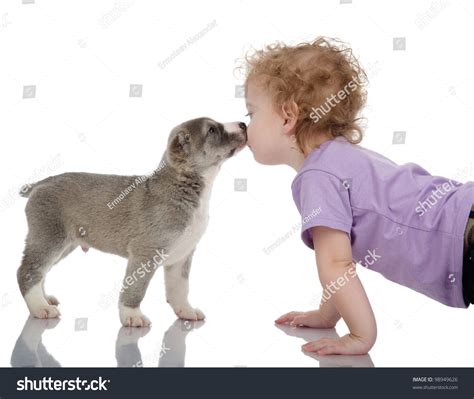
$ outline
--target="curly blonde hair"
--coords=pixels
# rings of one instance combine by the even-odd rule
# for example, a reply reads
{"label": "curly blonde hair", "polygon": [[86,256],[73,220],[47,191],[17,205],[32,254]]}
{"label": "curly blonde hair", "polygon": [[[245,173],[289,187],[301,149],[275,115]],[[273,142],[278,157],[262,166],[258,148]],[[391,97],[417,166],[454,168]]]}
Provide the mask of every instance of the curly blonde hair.
{"label": "curly blonde hair", "polygon": [[[350,143],[357,144],[362,141],[363,131],[359,123],[362,118],[358,116],[366,102],[367,94],[364,86],[368,81],[367,76],[349,46],[338,39],[322,37],[317,37],[314,41],[301,43],[291,47],[279,41],[266,46],[261,50],[254,50],[253,54],[247,53],[239,69],[244,69],[246,91],[250,80],[257,82],[272,96],[275,109],[280,113],[282,106],[286,103],[293,107],[298,115],[295,131],[296,141],[300,149],[310,146],[313,139],[322,133],[329,133],[332,137],[345,136]],[[336,96],[340,100],[333,106],[331,99],[335,100]]]}

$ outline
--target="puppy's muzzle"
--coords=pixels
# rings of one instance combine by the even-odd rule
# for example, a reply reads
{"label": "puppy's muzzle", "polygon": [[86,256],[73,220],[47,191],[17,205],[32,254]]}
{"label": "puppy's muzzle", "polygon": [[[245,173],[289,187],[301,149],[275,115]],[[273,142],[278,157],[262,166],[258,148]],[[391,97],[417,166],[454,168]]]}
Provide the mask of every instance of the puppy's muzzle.
{"label": "puppy's muzzle", "polygon": [[228,134],[235,135],[239,138],[239,143],[235,149],[237,151],[238,151],[245,147],[246,144],[248,139],[247,132],[247,127],[245,123],[243,122],[230,122],[232,123],[227,123],[223,124],[224,128]]}

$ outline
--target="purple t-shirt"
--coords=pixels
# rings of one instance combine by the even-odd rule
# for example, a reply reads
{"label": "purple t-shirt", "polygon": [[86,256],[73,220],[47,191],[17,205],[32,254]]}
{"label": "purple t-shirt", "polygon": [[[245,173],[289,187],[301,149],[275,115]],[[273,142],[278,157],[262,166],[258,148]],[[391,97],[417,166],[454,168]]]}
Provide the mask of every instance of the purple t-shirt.
{"label": "purple t-shirt", "polygon": [[311,228],[315,226],[325,226],[347,232],[351,241],[353,261],[380,273],[386,278],[428,296],[448,306],[466,308],[463,298],[462,289],[463,238],[470,210],[474,202],[474,182],[462,183],[442,177],[431,175],[419,165],[412,163],[398,165],[380,154],[351,143],[341,136],[327,141],[310,153],[292,183],[293,198],[302,218],[301,238],[306,245],[313,249]]}

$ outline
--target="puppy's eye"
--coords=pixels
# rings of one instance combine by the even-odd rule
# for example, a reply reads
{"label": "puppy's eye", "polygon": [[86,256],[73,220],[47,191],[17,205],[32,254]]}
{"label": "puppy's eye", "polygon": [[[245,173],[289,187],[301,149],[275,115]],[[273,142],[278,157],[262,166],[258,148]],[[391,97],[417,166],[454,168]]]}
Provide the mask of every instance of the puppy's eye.
{"label": "puppy's eye", "polygon": [[213,134],[217,132],[218,131],[214,128],[216,127],[210,127],[208,131],[208,134]]}

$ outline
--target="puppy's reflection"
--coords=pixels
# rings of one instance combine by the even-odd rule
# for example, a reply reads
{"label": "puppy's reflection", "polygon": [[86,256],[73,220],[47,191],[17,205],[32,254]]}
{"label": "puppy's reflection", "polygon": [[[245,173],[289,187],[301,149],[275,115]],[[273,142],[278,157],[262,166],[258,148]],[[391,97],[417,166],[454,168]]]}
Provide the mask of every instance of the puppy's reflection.
{"label": "puppy's reflection", "polygon": [[[14,347],[11,358],[11,367],[61,367],[60,363],[48,352],[42,342],[42,336],[46,329],[54,329],[61,319],[40,319],[29,316]],[[185,367],[186,337],[192,331],[201,327],[205,321],[190,321],[178,319],[168,328],[163,337],[161,346],[152,359],[158,359],[158,367]],[[151,328],[147,327],[140,328],[128,327],[120,327],[116,342],[116,358],[118,367],[143,367],[143,360],[138,345],[138,340],[148,334]]]}
{"label": "puppy's reflection", "polygon": [[[309,352],[303,351],[304,354],[320,362],[320,367],[375,367],[371,359],[370,355],[318,355],[313,352]],[[275,326],[290,336],[304,339],[307,342],[314,341],[323,338],[328,338],[335,339],[340,338],[335,329],[336,328],[328,329],[319,329],[303,327],[294,327],[287,325],[274,324]]]}
{"label": "puppy's reflection", "polygon": [[205,321],[193,321],[177,319],[168,329],[165,333],[163,337],[162,349],[159,360],[158,367],[185,367],[186,340],[187,336],[191,331],[199,329],[204,325]]}
{"label": "puppy's reflection", "polygon": [[[185,367],[186,342],[186,338],[190,331],[200,328],[204,323],[204,321],[192,321],[177,319],[168,329],[164,334],[161,346],[153,356],[153,360],[158,358],[158,367]],[[150,331],[150,327],[142,328],[126,327],[122,327],[119,331],[116,343],[116,358],[118,367],[143,367],[143,360],[138,345],[139,339],[145,336]]]}
{"label": "puppy's reflection", "polygon": [[42,336],[46,329],[54,329],[60,320],[59,318],[51,319],[39,319],[29,316],[14,347],[11,358],[11,367],[61,367],[60,363],[48,352],[42,342]]}
{"label": "puppy's reflection", "polygon": [[147,335],[151,328],[147,327],[136,328],[136,327],[122,327],[119,330],[116,342],[116,351],[115,349],[117,363],[117,367],[143,367],[142,359],[138,344],[139,339]]}

